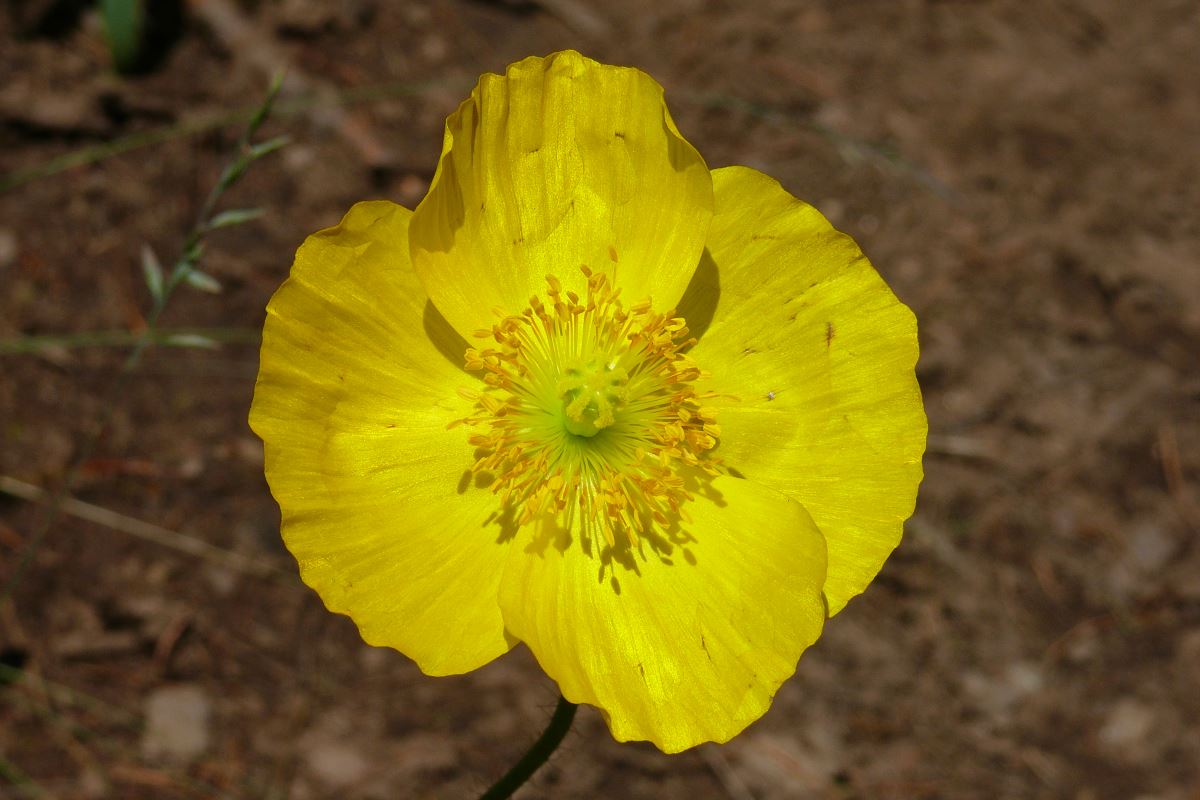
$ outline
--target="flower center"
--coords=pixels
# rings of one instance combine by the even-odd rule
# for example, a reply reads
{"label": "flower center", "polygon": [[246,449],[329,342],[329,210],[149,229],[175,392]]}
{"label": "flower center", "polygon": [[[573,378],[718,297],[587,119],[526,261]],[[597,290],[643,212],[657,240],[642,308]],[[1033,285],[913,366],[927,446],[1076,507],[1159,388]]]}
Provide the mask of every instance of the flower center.
{"label": "flower center", "polygon": [[475,338],[492,340],[493,346],[466,349],[466,369],[482,373],[486,389],[461,393],[475,404],[474,414],[457,422],[482,430],[467,438],[477,449],[473,472],[491,476],[491,487],[521,526],[545,515],[567,529],[578,528],[583,536],[601,535],[611,547],[621,535],[633,546],[640,536],[666,532],[687,515],[684,507],[691,497],[684,474],[689,467],[718,475],[719,461],[710,454],[720,434],[713,409],[704,406],[693,384],[705,375],[683,351],[694,343],[683,319],[671,312],[655,313],[647,299],[626,309],[606,275],[581,267],[587,279],[586,298],[566,290],[555,276],[547,276],[546,302],[535,295],[520,314],[497,312],[498,320],[490,329],[475,331]]}
{"label": "flower center", "polygon": [[558,383],[558,390],[561,398],[565,429],[573,435],[591,437],[615,423],[617,411],[624,405],[628,395],[629,372],[614,361],[598,363],[593,359],[587,362],[569,366],[563,371],[563,377]]}

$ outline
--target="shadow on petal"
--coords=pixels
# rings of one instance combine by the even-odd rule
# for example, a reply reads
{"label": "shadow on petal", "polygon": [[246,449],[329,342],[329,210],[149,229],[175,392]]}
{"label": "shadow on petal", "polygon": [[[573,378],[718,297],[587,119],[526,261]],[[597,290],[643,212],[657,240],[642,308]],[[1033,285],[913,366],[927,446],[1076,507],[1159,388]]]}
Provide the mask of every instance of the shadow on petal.
{"label": "shadow on petal", "polygon": [[432,301],[427,299],[423,311],[423,327],[427,337],[437,350],[455,366],[466,374],[470,374],[465,368],[465,355],[468,345],[466,341],[449,323],[437,308]]}
{"label": "shadow on petal", "polygon": [[688,285],[677,307],[678,314],[684,318],[692,335],[697,339],[701,339],[711,324],[720,300],[720,285],[719,270],[709,250],[705,248]]}

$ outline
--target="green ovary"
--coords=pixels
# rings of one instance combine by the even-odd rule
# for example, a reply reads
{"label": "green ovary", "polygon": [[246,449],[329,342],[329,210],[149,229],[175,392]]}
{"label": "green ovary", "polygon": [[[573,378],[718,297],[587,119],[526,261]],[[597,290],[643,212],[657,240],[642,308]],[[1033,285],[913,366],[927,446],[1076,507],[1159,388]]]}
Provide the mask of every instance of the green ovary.
{"label": "green ovary", "polygon": [[628,372],[612,360],[600,362],[593,360],[585,363],[577,363],[564,370],[557,386],[562,410],[562,420],[565,430],[576,436],[592,437],[616,422],[616,415],[627,399]]}

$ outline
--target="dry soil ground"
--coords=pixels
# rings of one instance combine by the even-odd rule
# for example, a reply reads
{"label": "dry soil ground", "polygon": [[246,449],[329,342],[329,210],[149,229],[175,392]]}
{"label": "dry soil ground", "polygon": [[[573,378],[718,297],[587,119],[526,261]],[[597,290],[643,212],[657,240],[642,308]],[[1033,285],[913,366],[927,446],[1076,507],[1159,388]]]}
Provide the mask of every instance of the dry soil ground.
{"label": "dry soil ground", "polygon": [[[123,517],[97,523],[68,513],[52,526],[0,616],[0,797],[369,798],[471,796],[512,761],[545,722],[556,692],[522,649],[467,677],[428,679],[398,653],[372,649],[297,582],[262,475],[261,447],[246,426],[264,306],[301,239],[367,196],[414,204],[423,194],[439,151],[442,121],[478,76],[525,55],[573,46],[604,61],[639,65],[663,82],[679,127],[714,166],[743,162],[772,174],[854,236],[922,322],[921,376],[931,424],[926,481],[905,541],[872,588],[832,622],[764,718],[732,743],[667,757],[648,746],[614,744],[597,714],[585,708],[564,748],[523,796],[685,798],[1200,798],[1200,510],[1200,6],[1192,0],[958,0],[496,2],[458,0],[190,3],[182,33],[154,72],[115,78],[93,15],[47,0],[0,10],[0,174],[12,175],[82,151],[87,163],[8,186],[0,202],[0,422],[0,476],[52,488],[82,459],[74,496]],[[267,125],[294,143],[253,168],[228,203],[266,207],[261,221],[211,235],[205,261],[224,293],[180,292],[162,322],[219,329],[232,341],[216,350],[150,350],[90,455],[80,450],[95,429],[126,349],[62,344],[28,353],[32,336],[139,330],[149,302],[137,262],[143,244],[173,254],[238,133],[212,117],[254,104],[277,63],[290,65],[295,100]],[[0,494],[0,582],[31,549],[44,508]],[[141,537],[128,516],[279,569],[268,577]],[[141,147],[106,158],[89,147],[142,133]]]}

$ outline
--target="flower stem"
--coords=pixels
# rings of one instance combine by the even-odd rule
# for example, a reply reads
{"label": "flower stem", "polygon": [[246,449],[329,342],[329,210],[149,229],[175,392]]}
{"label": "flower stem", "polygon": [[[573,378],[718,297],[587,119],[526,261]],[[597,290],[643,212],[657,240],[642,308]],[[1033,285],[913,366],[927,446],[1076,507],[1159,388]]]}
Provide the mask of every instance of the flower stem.
{"label": "flower stem", "polygon": [[480,797],[480,800],[503,800],[510,797],[519,788],[545,763],[563,740],[573,721],[578,706],[560,696],[556,709],[546,729],[530,749],[508,772]]}

